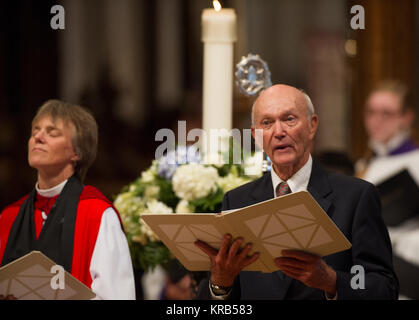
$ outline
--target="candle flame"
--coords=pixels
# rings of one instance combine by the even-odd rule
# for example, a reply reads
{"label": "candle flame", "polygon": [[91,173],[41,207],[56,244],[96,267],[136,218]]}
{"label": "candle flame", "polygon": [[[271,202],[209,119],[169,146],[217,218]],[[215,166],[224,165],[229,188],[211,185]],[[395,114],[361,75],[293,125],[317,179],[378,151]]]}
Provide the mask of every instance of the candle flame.
{"label": "candle flame", "polygon": [[222,7],[219,1],[217,0],[213,0],[213,5],[215,10],[218,12],[222,9]]}

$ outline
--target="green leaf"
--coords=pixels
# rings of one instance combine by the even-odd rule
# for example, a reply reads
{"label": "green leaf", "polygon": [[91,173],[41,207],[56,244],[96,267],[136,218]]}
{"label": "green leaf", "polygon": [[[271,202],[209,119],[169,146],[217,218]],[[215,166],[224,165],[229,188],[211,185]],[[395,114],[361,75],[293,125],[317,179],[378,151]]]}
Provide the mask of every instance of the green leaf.
{"label": "green leaf", "polygon": [[173,256],[169,250],[165,247],[163,243],[159,241],[160,242],[150,242],[146,245],[142,245],[138,243],[132,242],[129,245],[131,253],[133,264],[136,268],[140,268],[145,271],[149,270],[153,270],[156,266],[160,265],[164,267],[173,259]]}
{"label": "green leaf", "polygon": [[206,197],[191,201],[190,202],[195,208],[195,212],[200,213],[216,213],[220,212],[223,198],[224,194],[221,188],[217,188],[217,190]]}
{"label": "green leaf", "polygon": [[160,201],[164,203],[168,206],[175,210],[175,209],[177,205],[180,200],[176,195],[173,190],[172,183],[164,178],[160,177],[156,177],[156,185],[160,186],[159,201]]}

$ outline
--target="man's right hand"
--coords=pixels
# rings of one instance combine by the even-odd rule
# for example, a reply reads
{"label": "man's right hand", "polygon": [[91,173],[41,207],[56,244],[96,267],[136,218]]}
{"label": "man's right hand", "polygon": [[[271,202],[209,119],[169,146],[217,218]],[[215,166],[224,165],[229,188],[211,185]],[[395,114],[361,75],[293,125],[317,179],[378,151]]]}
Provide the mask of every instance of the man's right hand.
{"label": "man's right hand", "polygon": [[231,235],[225,234],[219,250],[213,248],[203,241],[197,240],[194,244],[208,255],[211,261],[211,278],[210,280],[212,284],[224,287],[232,287],[234,280],[241,270],[258,259],[260,253],[255,253],[251,256],[247,256],[252,248],[252,244],[248,243],[243,249],[239,249],[243,243],[243,238],[238,238],[230,245]]}

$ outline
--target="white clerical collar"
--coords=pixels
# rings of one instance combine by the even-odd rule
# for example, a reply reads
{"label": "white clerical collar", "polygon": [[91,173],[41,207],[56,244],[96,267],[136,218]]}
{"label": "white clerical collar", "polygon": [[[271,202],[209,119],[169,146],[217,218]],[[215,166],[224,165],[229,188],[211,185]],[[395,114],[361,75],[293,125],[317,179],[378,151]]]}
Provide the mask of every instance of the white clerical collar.
{"label": "white clerical collar", "polygon": [[38,194],[44,197],[50,198],[60,194],[68,180],[65,180],[65,181],[56,186],[49,189],[39,189],[38,184],[38,182],[36,183],[35,188]]}
{"label": "white clerical collar", "polygon": [[[292,192],[307,191],[309,181],[311,174],[313,161],[311,155],[310,155],[308,160],[302,168],[294,174],[291,178],[286,181],[290,188]],[[274,196],[276,193],[276,187],[283,181],[276,173],[272,167],[271,174]]]}
{"label": "white clerical collar", "polygon": [[407,130],[403,130],[397,134],[386,143],[381,143],[377,141],[371,140],[369,142],[369,147],[375,152],[378,157],[386,156],[391,153],[390,152],[394,150],[407,140],[411,133]]}

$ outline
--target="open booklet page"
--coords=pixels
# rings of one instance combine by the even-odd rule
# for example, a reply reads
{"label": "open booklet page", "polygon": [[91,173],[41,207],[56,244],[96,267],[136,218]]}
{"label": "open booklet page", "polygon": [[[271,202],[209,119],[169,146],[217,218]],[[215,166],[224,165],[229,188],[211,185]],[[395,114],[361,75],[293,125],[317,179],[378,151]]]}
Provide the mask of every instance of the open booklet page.
{"label": "open booklet page", "polygon": [[272,272],[279,269],[274,263],[274,258],[280,257],[282,249],[296,249],[323,256],[349,249],[352,245],[308,192],[302,191],[262,202],[244,208],[216,214],[143,214],[142,218],[183,265],[190,271],[197,271],[210,270],[210,261],[207,255],[194,245],[195,241],[199,239],[218,249],[224,234],[229,233],[235,238],[242,236],[245,243],[249,242],[253,243],[252,252],[261,252],[260,258],[254,263],[243,269],[250,271]]}
{"label": "open booklet page", "polygon": [[62,268],[58,266],[51,260],[39,251],[32,251],[32,252],[0,268],[0,295],[5,296],[12,295],[19,300],[88,300],[97,297],[90,289]]}

